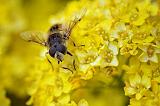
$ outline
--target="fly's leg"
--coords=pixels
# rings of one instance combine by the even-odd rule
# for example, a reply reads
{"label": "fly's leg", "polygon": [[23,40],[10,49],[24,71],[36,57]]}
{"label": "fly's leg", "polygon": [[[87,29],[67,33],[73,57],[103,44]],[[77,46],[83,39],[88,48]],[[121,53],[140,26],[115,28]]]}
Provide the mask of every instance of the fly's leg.
{"label": "fly's leg", "polygon": [[84,46],[86,45],[76,45],[74,41],[71,39],[72,42],[74,47],[79,47]]}
{"label": "fly's leg", "polygon": [[66,67],[62,67],[62,68],[70,71],[70,73],[71,71],[73,75],[73,71],[70,69]]}
{"label": "fly's leg", "polygon": [[46,51],[45,55],[47,59],[47,60],[51,66],[52,68],[52,70],[54,70],[53,66],[47,55],[49,53],[47,52]]}
{"label": "fly's leg", "polygon": [[74,58],[73,63],[74,70],[76,70],[75,60]]}
{"label": "fly's leg", "polygon": [[74,56],[68,51],[67,50],[67,54],[71,56]]}

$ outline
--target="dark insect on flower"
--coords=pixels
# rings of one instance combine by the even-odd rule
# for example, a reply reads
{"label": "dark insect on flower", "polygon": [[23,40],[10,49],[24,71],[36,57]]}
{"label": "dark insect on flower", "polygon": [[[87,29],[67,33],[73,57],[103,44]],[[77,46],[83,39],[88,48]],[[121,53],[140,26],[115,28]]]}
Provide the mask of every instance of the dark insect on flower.
{"label": "dark insect on flower", "polygon": [[[33,31],[23,32],[21,35],[21,37],[25,40],[29,42],[34,42],[42,45],[48,48],[49,51],[45,54],[49,54],[52,57],[57,59],[58,61],[58,63],[63,61],[63,57],[66,53],[67,54],[72,56],[72,54],[68,51],[66,46],[66,42],[69,38],[71,34],[72,29],[74,28],[76,24],[80,21],[85,14],[86,10],[87,9],[82,9],[84,10],[80,12],[82,13],[76,15],[73,20],[70,21],[69,24],[56,24],[52,26],[51,27],[48,32],[47,34],[46,34],[42,32],[31,32]],[[48,58],[47,58],[49,62],[50,62]]]}

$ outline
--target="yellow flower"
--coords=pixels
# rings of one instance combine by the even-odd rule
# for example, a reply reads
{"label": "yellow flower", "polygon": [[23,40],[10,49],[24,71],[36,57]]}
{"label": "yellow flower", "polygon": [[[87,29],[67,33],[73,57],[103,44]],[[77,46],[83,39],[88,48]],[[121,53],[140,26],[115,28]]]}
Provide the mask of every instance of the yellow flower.
{"label": "yellow flower", "polygon": [[151,79],[147,76],[146,75],[140,76],[137,72],[136,74],[130,75],[129,80],[129,84],[128,82],[125,88],[124,87],[125,91],[125,95],[130,95],[128,96],[135,95],[135,97],[138,101],[139,100],[143,97],[145,93],[151,86]]}
{"label": "yellow flower", "polygon": [[113,41],[115,39],[116,39],[124,37],[119,35],[119,34],[126,31],[127,29],[127,27],[126,27],[124,22],[116,22],[114,25],[114,27],[111,32],[110,36],[110,40]]}
{"label": "yellow flower", "polygon": [[139,26],[145,23],[145,21],[150,15],[154,16],[158,14],[158,6],[154,3],[151,2],[151,0],[147,0],[139,1],[130,0],[128,4],[130,6],[126,7],[125,6],[126,10],[125,11],[121,13],[125,14],[120,16],[122,17],[120,17],[123,21],[134,25]]}
{"label": "yellow flower", "polygon": [[136,55],[138,53],[137,46],[136,44],[128,44],[124,45],[120,50],[120,54],[122,55],[126,55],[128,54],[132,55]]}
{"label": "yellow flower", "polygon": [[145,95],[144,97],[143,97],[139,100],[138,100],[134,98],[130,99],[130,105],[128,106],[159,106],[160,104],[159,100],[160,94],[160,93],[157,88],[159,87],[157,83],[158,82],[153,82],[152,86],[155,88],[152,88],[153,91],[148,90]]}
{"label": "yellow flower", "polygon": [[130,43],[133,35],[132,29],[131,31],[128,25],[124,25],[126,24],[123,22],[116,22],[114,25],[113,29],[109,32],[109,40],[112,41],[114,40],[118,42],[118,47],[121,47],[129,43],[129,41]]}
{"label": "yellow flower", "polygon": [[159,54],[160,52],[160,48],[159,48],[155,45],[147,44],[143,44],[145,45],[139,45],[138,47],[143,51],[141,55],[140,54],[139,58],[141,62],[146,62],[151,61],[157,63],[158,63],[158,58],[157,54]]}
{"label": "yellow flower", "polygon": [[138,27],[134,27],[132,28],[133,32],[133,36],[132,41],[134,43],[140,43],[140,44],[153,42],[155,38],[155,37],[151,35],[151,33],[153,26],[149,24],[144,24]]}
{"label": "yellow flower", "polygon": [[109,43],[107,48],[106,46],[105,46],[101,48],[100,53],[101,58],[102,58],[100,66],[102,67],[111,66],[118,66],[119,63],[117,57],[119,50],[117,46],[117,44],[113,43]]}
{"label": "yellow flower", "polygon": [[125,65],[123,67],[124,70],[126,70],[126,74],[129,76],[127,76],[128,82],[127,80],[126,85],[124,89],[125,91],[125,95],[132,96],[130,97],[137,99],[135,100],[139,100],[145,96],[147,92],[151,87],[151,83],[152,73],[151,68],[152,70],[152,65],[149,65],[145,63],[142,64],[138,59],[139,58],[131,58],[129,62],[129,66]]}

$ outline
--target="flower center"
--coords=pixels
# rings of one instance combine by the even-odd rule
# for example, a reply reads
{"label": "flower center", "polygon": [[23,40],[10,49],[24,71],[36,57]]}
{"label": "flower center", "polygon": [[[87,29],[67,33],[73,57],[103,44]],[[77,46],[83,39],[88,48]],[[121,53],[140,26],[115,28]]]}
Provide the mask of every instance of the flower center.
{"label": "flower center", "polygon": [[160,67],[158,67],[153,73],[153,77],[157,77],[160,76]]}
{"label": "flower center", "polygon": [[154,52],[154,48],[151,46],[149,46],[147,50],[147,53],[149,57],[152,57]]}
{"label": "flower center", "polygon": [[108,50],[107,50],[104,55],[105,58],[108,63],[110,63],[111,62],[113,58],[113,54],[112,51]]}
{"label": "flower center", "polygon": [[96,58],[96,56],[92,55],[89,56],[88,55],[86,59],[85,57],[85,63],[88,63],[86,64],[93,62]]}

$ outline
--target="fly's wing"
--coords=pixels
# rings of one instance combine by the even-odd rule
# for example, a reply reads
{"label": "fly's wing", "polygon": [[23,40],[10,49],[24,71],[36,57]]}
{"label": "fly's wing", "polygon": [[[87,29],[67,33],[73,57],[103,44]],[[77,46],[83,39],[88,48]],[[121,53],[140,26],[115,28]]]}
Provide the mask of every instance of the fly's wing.
{"label": "fly's wing", "polygon": [[30,42],[34,42],[40,44],[44,46],[46,46],[46,34],[42,32],[26,31],[28,32],[24,32],[20,34],[21,38],[25,40],[26,41]]}
{"label": "fly's wing", "polygon": [[78,22],[82,21],[81,20],[84,16],[87,10],[85,7],[84,9],[83,9],[78,13],[76,13],[76,14],[73,19],[74,20],[72,20],[67,24],[65,28],[64,28],[66,33],[64,37],[66,37],[66,39],[68,39],[70,35],[72,30]]}

